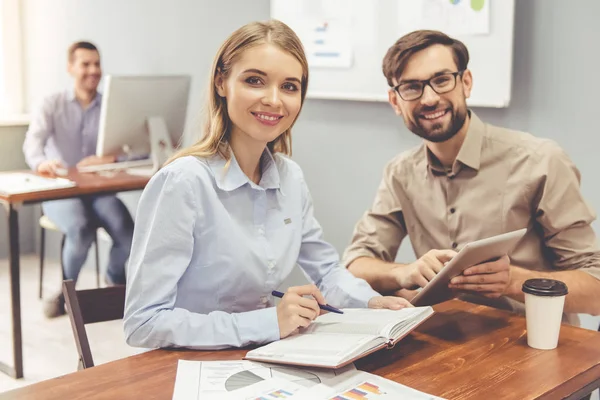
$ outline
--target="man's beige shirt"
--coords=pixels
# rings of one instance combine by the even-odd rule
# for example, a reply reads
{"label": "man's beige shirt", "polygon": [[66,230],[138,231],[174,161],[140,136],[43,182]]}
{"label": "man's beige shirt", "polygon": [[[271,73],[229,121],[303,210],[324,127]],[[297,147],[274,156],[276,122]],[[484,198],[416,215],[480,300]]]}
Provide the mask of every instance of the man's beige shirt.
{"label": "man's beige shirt", "polygon": [[[485,124],[471,111],[470,123],[466,137],[452,169],[446,171],[425,145],[398,155],[386,167],[373,205],[357,223],[351,244],[344,254],[344,263],[347,267],[357,257],[371,257],[394,263],[400,243],[408,234],[417,259],[432,249],[460,249],[465,243],[523,228],[529,229],[510,256],[511,264],[532,270],[549,271],[580,269],[600,279],[600,253],[595,234],[590,224],[597,217],[580,192],[580,173],[564,151],[553,141],[514,131]],[[469,296],[468,300],[523,313],[523,304],[505,297],[493,300],[478,296]],[[397,260],[404,263],[412,260]]]}

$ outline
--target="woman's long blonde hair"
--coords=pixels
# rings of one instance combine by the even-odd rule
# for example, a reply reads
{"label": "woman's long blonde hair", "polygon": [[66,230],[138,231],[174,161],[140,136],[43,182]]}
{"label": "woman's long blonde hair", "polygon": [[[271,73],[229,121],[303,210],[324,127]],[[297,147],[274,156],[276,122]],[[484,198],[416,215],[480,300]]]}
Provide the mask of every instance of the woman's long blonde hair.
{"label": "woman's long blonde hair", "polygon": [[[232,66],[244,51],[252,47],[267,43],[275,45],[293,56],[300,62],[303,72],[301,82],[301,104],[304,103],[308,82],[308,63],[300,40],[292,29],[282,22],[277,20],[272,20],[265,22],[256,22],[250,23],[238,29],[222,44],[215,57],[211,70],[209,85],[207,89],[208,96],[204,111],[205,112],[201,139],[191,146],[180,151],[168,160],[166,165],[178,158],[186,156],[210,157],[218,153],[226,160],[230,160],[231,156],[229,142],[231,123],[228,115],[226,99],[218,95],[215,83],[219,73],[223,79],[227,78]],[[297,116],[288,129],[267,145],[271,153],[280,152],[291,156],[292,145],[291,140],[291,129],[297,118]]]}

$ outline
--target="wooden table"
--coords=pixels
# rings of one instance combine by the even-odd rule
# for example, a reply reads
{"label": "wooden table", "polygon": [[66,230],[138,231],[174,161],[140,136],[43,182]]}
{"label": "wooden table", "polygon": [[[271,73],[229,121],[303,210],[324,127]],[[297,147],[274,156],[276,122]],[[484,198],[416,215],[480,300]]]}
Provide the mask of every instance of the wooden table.
{"label": "wooden table", "polygon": [[[21,205],[40,203],[44,201],[82,197],[90,195],[113,194],[119,192],[143,189],[149,180],[149,177],[128,175],[122,171],[111,176],[93,174],[82,174],[73,169],[69,171],[67,178],[77,183],[75,187],[9,195],[0,193],[0,203],[5,206],[8,216],[9,261],[13,339],[13,367],[0,361],[0,371],[15,378],[23,378],[22,342],[20,299],[20,265],[19,242],[18,210]],[[31,172],[29,171],[14,171],[18,172]]]}
{"label": "wooden table", "polygon": [[[529,348],[526,343],[525,318],[510,313],[456,300],[435,306],[436,314],[390,350],[381,350],[356,363],[357,368],[371,372],[420,390],[449,399],[577,399],[600,386],[600,333],[564,325],[562,329],[558,349],[545,351]],[[247,350],[202,351],[183,351],[154,350],[149,352],[126,358],[1,394],[0,400],[53,399],[79,398],[96,399],[168,399],[172,397],[178,360],[235,360],[243,358]]]}

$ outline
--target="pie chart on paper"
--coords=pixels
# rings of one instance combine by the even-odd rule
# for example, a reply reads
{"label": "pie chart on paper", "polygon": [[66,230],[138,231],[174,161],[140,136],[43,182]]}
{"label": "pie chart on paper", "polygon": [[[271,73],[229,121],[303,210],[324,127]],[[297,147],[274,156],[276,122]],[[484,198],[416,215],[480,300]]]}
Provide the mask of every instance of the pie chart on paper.
{"label": "pie chart on paper", "polygon": [[317,375],[310,372],[294,369],[290,369],[282,367],[276,367],[270,368],[266,367],[264,368],[255,368],[238,372],[230,376],[225,382],[225,387],[227,391],[232,391],[244,388],[251,385],[270,378],[279,378],[284,379],[305,387],[311,387],[320,383],[321,383],[321,380]]}

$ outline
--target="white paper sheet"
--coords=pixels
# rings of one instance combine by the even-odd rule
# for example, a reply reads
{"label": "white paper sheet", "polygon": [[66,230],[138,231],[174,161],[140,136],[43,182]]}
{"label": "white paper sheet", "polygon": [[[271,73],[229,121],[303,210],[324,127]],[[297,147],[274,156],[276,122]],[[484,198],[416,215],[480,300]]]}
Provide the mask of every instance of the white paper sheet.
{"label": "white paper sheet", "polygon": [[318,385],[311,388],[296,392],[293,398],[294,400],[298,399],[349,400],[360,398],[366,400],[443,400],[442,398],[427,394],[390,380],[362,371],[350,371],[329,382]]}
{"label": "white paper sheet", "polygon": [[276,378],[271,378],[228,393],[227,398],[229,400],[254,400],[258,399],[275,400],[296,399],[295,394],[306,388],[286,379]]}
{"label": "white paper sheet", "polygon": [[207,362],[179,360],[173,396],[173,400],[231,399],[230,395],[233,391],[244,389],[252,385],[274,378],[281,379],[306,388],[331,381],[339,375],[345,372],[355,370],[354,364],[338,370],[327,370],[304,368],[296,368],[271,364],[253,362],[244,360],[236,361],[205,361]]}
{"label": "white paper sheet", "polygon": [[31,173],[13,172],[7,173],[0,173],[0,193],[9,194],[14,194],[27,193],[54,189],[67,188],[76,186],[75,182],[62,178],[50,178],[38,176]]}

